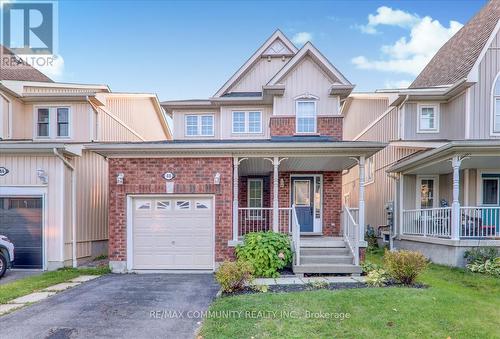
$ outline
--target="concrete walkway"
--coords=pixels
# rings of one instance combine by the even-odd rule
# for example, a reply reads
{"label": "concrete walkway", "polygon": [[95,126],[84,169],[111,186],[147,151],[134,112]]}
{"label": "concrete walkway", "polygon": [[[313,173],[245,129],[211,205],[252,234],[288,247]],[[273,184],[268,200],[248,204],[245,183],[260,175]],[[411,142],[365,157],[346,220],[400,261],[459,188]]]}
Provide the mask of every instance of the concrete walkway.
{"label": "concrete walkway", "polygon": [[23,296],[17,298],[10,301],[6,304],[0,304],[0,315],[8,313],[12,311],[30,304],[38,302],[48,298],[53,295],[57,293],[65,290],[79,285],[84,282],[90,281],[99,277],[99,275],[82,275],[72,279],[67,282],[57,284],[46,288],[40,291],[34,292],[30,294]]}
{"label": "concrete walkway", "polygon": [[330,283],[361,283],[365,282],[365,277],[361,276],[357,277],[353,276],[347,276],[331,277],[327,276],[325,277],[291,277],[269,278],[259,278],[254,280],[253,284],[262,285],[304,285],[304,284],[321,282]]}

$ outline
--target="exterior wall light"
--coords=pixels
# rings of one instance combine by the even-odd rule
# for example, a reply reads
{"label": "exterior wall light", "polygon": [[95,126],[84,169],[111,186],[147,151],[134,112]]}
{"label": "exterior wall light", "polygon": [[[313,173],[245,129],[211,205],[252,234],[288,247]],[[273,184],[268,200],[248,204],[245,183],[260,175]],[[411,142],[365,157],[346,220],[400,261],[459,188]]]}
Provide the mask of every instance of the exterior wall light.
{"label": "exterior wall light", "polygon": [[280,188],[284,188],[285,186],[285,182],[283,178],[281,178],[280,181]]}
{"label": "exterior wall light", "polygon": [[124,181],[124,173],[118,173],[116,177],[116,184],[119,185],[123,185]]}
{"label": "exterior wall light", "polygon": [[44,185],[48,184],[48,176],[44,169],[38,169],[36,170],[37,176]]}
{"label": "exterior wall light", "polygon": [[214,184],[216,185],[220,185],[221,175],[221,174],[217,172],[214,177]]}

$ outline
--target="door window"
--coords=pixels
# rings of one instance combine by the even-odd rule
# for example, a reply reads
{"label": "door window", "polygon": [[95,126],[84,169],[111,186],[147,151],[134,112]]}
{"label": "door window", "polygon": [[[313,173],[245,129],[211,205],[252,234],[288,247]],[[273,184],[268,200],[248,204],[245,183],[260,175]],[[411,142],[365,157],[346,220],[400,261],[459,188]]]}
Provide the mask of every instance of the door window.
{"label": "door window", "polygon": [[294,204],[297,206],[310,206],[310,181],[308,180],[295,180],[294,183]]}
{"label": "door window", "polygon": [[434,179],[421,179],[420,184],[420,208],[422,209],[431,208],[434,206],[435,196],[435,183]]}

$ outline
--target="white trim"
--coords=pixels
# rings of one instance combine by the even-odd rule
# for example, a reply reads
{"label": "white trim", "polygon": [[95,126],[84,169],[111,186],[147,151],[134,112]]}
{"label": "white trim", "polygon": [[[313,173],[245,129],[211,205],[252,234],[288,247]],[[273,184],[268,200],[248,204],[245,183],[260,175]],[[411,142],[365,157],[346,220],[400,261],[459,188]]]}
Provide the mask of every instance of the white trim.
{"label": "white trim", "polygon": [[[128,272],[136,272],[133,268],[133,200],[136,198],[149,198],[154,199],[156,198],[179,199],[183,198],[195,200],[197,198],[202,197],[210,199],[212,208],[210,210],[212,214],[212,241],[213,245],[212,249],[213,261],[211,271],[214,271],[216,267],[216,227],[215,223],[216,217],[216,211],[215,196],[208,194],[193,194],[189,195],[183,194],[129,194],[126,198],[126,213],[127,217],[126,222],[126,267]],[[181,271],[186,273],[199,273],[203,271],[207,271],[207,269],[187,269]],[[139,271],[152,273],[156,270],[146,270],[140,269]],[[179,269],[168,270],[168,269],[162,271],[168,272],[173,271],[180,271]]]}
{"label": "white trim", "polygon": [[[298,99],[296,100],[295,101],[295,123],[296,127],[295,132],[298,134],[316,134],[317,132],[317,122],[318,118],[317,105],[317,100],[309,99]],[[299,126],[298,121],[299,118],[298,113],[298,107],[299,103],[308,103],[310,102],[314,103],[314,131],[312,132],[302,132],[298,130]]]}
{"label": "white trim", "polygon": [[[211,113],[195,114],[188,113],[190,114],[184,114],[184,137],[190,138],[191,137],[214,137],[215,135],[215,115]],[[187,119],[192,116],[195,116],[197,119],[197,133],[196,135],[192,135],[188,134],[187,123]],[[212,133],[210,134],[203,134],[202,131],[202,118],[204,117],[211,117],[212,119]]]}
{"label": "white trim", "polygon": [[439,207],[439,175],[417,175],[416,178],[416,185],[415,192],[416,196],[415,203],[416,209],[421,209],[421,201],[420,188],[422,180],[434,180],[434,190],[433,207],[431,208],[435,208]]}
{"label": "white trim", "polygon": [[[231,133],[239,135],[248,134],[254,135],[263,133],[263,127],[262,129],[263,121],[263,115],[261,110],[238,110],[236,109],[231,111]],[[244,131],[240,132],[235,131],[234,128],[234,114],[236,113],[243,113],[244,119],[243,123],[244,125]],[[250,113],[259,113],[260,117],[259,131],[250,131]]]}
{"label": "white trim", "polygon": [[472,89],[468,88],[465,91],[465,139],[470,139],[470,133],[471,125],[470,127],[471,120],[470,99],[471,94],[471,90]]}
{"label": "white trim", "polygon": [[487,51],[490,47],[494,39],[498,33],[500,29],[500,19],[499,19],[496,24],[496,25],[482,49],[471,70],[467,76],[467,81],[472,82],[478,82],[479,80],[479,68],[480,64],[484,57]]}
{"label": "white trim", "polygon": [[47,270],[48,264],[47,250],[48,246],[47,240],[48,214],[47,191],[47,186],[0,186],[0,197],[19,197],[42,198],[42,270]]}
{"label": "white trim", "polygon": [[[366,158],[365,162],[365,182],[364,186],[366,187],[366,186],[371,184],[375,182],[375,175],[376,171],[375,166],[375,155]],[[367,164],[369,160],[372,164],[371,167],[373,175],[370,181],[369,178],[367,174],[371,173],[369,172],[371,171],[367,171],[368,168]]]}
{"label": "white trim", "polygon": [[[440,129],[440,104],[438,103],[432,103],[420,104],[420,102],[417,106],[417,134],[424,133],[439,133]],[[434,121],[435,127],[432,129],[422,129],[420,125],[421,123],[421,119],[422,109],[425,108],[433,108],[434,110]]]}
{"label": "white trim", "polygon": [[[289,183],[290,187],[289,191],[289,198],[288,203],[291,204],[293,196],[293,190],[292,179],[294,178],[309,177],[314,178],[313,183],[313,199],[312,203],[313,209],[313,233],[321,233],[323,230],[323,214],[325,201],[324,198],[324,185],[323,174],[290,174]],[[314,194],[316,185],[316,181],[318,178],[321,180],[320,191],[321,200],[320,209],[320,217],[318,220],[315,216]]]}
{"label": "white trim", "polygon": [[496,96],[495,95],[494,90],[495,92],[495,85],[499,80],[500,82],[500,72],[498,72],[493,81],[490,92],[490,136],[500,136],[500,129],[499,131],[495,131],[495,118],[496,114],[495,107],[496,107],[495,103],[496,99],[500,100],[500,95]]}

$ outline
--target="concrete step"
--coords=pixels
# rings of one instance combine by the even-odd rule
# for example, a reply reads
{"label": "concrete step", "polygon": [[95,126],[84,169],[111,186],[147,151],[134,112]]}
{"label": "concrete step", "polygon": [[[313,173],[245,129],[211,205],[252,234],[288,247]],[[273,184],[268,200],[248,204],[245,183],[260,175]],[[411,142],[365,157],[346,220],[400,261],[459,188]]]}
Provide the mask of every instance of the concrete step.
{"label": "concrete step", "polygon": [[360,267],[352,264],[320,264],[322,265],[314,264],[302,264],[298,266],[293,264],[293,272],[297,274],[303,274],[314,273],[319,274],[323,273],[338,274],[360,274],[362,271]]}
{"label": "concrete step", "polygon": [[352,264],[353,262],[353,257],[349,255],[301,255],[301,264]]}
{"label": "concrete step", "polygon": [[301,255],[349,255],[351,254],[350,250],[346,247],[301,247]]}
{"label": "concrete step", "polygon": [[343,240],[336,240],[319,238],[317,239],[301,239],[300,242],[300,247],[303,248],[322,248],[326,247],[333,248],[342,248],[347,246]]}

